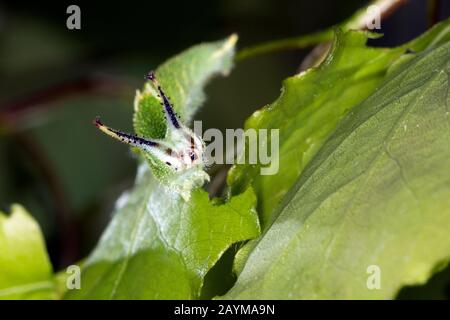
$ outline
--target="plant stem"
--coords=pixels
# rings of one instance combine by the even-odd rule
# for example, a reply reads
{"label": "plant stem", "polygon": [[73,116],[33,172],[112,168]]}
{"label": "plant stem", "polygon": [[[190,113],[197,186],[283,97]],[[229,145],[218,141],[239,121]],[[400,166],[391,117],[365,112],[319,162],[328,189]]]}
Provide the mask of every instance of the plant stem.
{"label": "plant stem", "polygon": [[240,61],[245,59],[251,57],[268,53],[293,49],[305,48],[332,39],[333,35],[332,29],[326,29],[328,30],[321,31],[303,36],[292,38],[283,39],[275,41],[268,42],[258,45],[242,49],[236,56],[236,61]]}
{"label": "plant stem", "polygon": [[[327,29],[313,33],[297,37],[278,40],[268,42],[242,49],[236,56],[236,61],[241,61],[247,59],[247,58],[279,51],[294,49],[300,49],[320,44],[320,43],[332,40],[333,36],[333,26]],[[367,6],[359,10],[352,17],[337,25],[344,30],[355,29],[366,29],[367,21],[371,20],[372,14],[367,10],[370,5],[378,6],[381,15],[381,19],[384,19],[392,13],[399,7],[407,2],[407,0],[374,0]]]}

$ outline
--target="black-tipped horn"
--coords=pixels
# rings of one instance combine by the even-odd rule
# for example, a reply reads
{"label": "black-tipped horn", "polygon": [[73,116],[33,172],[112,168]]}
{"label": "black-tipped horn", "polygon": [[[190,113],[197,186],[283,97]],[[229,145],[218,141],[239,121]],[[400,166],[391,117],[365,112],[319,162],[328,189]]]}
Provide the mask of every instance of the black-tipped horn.
{"label": "black-tipped horn", "polygon": [[159,145],[157,142],[130,134],[114,129],[104,125],[101,121],[99,117],[97,117],[93,120],[93,124],[100,130],[111,137],[122,142],[133,146],[142,148],[147,147],[156,147]]}
{"label": "black-tipped horn", "polygon": [[176,114],[169,100],[169,99],[162,89],[161,86],[157,80],[155,73],[151,71],[144,77],[148,80],[152,81],[153,84],[156,88],[162,100],[164,108],[164,111],[166,115],[167,121],[171,123],[175,128],[179,129],[180,125]]}

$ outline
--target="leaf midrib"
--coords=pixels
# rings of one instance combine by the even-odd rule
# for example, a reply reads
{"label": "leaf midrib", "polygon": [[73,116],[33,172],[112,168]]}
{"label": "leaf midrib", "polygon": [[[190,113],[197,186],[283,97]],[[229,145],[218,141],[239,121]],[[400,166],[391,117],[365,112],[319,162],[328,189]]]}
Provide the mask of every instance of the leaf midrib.
{"label": "leaf midrib", "polygon": [[44,290],[53,290],[55,287],[55,283],[51,281],[42,281],[38,282],[35,282],[22,285],[14,286],[1,289],[0,290],[0,297],[3,296],[3,297],[12,295],[17,294],[29,293],[32,292]]}

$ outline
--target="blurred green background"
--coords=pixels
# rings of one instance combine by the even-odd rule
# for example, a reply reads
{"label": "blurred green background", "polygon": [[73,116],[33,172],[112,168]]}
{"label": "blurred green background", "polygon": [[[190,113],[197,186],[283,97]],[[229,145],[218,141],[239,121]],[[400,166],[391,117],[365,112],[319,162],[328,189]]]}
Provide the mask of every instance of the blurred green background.
{"label": "blurred green background", "polygon": [[[109,219],[116,197],[132,185],[136,163],[127,147],[110,140],[96,131],[91,122],[96,115],[101,115],[112,126],[127,131],[132,131],[132,106],[135,90],[142,86],[144,74],[171,56],[194,44],[221,39],[235,32],[239,35],[239,48],[272,40],[297,36],[328,27],[343,20],[368,2],[356,0],[337,1],[279,0],[223,1],[147,1],[109,2],[105,1],[49,2],[0,2],[0,210],[8,212],[11,202],[22,203],[35,216],[43,229],[53,265],[58,269],[81,259],[92,249]],[[296,73],[308,50],[295,50],[252,58],[239,63],[229,77],[216,79],[207,89],[208,101],[196,118],[203,120],[203,128],[213,127],[221,129],[242,127],[245,120],[253,111],[271,102],[278,96],[282,80]],[[450,1],[411,0],[382,23],[383,38],[371,42],[375,45],[393,46],[414,38],[435,22],[450,16]],[[81,7],[81,30],[67,30],[66,25],[66,9],[72,3]],[[442,276],[448,280],[449,271]]]}

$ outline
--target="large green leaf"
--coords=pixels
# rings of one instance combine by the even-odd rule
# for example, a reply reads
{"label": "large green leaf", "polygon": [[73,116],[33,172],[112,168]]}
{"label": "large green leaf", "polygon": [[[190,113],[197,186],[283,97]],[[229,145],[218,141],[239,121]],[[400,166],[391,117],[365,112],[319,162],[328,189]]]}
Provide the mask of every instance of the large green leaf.
{"label": "large green leaf", "polygon": [[[224,298],[393,298],[402,286],[425,282],[433,272],[445,266],[450,256],[450,113],[449,108],[450,42],[416,55],[395,69],[377,91],[357,107],[344,119],[289,192],[274,216],[274,221],[252,250],[237,282]],[[369,290],[367,269],[374,264],[380,269],[381,289]]]}
{"label": "large green leaf", "polygon": [[56,298],[55,284],[53,280],[52,268],[46,250],[44,240],[38,225],[22,206],[17,205],[13,205],[11,211],[11,215],[7,216],[0,211],[0,299],[52,299]]}
{"label": "large green leaf", "polygon": [[256,215],[252,207],[255,201],[254,195],[250,189],[245,193],[232,199],[227,204],[215,206],[209,201],[207,193],[200,189],[194,191],[189,202],[185,202],[179,195],[171,193],[154,181],[149,171],[145,168],[145,173],[139,178],[134,189],[120,199],[113,219],[96,249],[84,265],[81,290],[69,292],[69,298],[106,299],[192,299],[198,296],[203,278],[225,250],[233,243],[257,236],[259,231]]}
{"label": "large green leaf", "polygon": [[263,225],[267,222],[272,211],[285,195],[306,165],[313,157],[336,126],[339,120],[353,107],[369,96],[385,78],[389,68],[413,55],[404,53],[408,49],[418,52],[438,43],[447,41],[450,37],[450,24],[447,20],[415,40],[402,46],[393,49],[366,47],[366,43],[368,34],[363,32],[342,32],[337,29],[333,46],[325,61],[318,67],[309,70],[284,81],[281,95],[276,101],[256,112],[246,121],[245,129],[279,129],[280,136],[279,151],[279,172],[274,175],[260,175],[260,165],[236,165],[231,169],[228,179],[232,194],[239,194],[252,183],[258,198],[258,211]]}
{"label": "large green leaf", "polygon": [[[81,289],[68,292],[67,298],[78,299],[191,299],[199,296],[204,276],[231,244],[256,237],[259,233],[259,225],[255,207],[256,198],[251,188],[221,205],[215,205],[210,201],[206,192],[201,189],[193,190],[188,201],[177,193],[161,184],[149,170],[147,163],[142,163],[140,167],[134,188],[119,199],[112,220],[103,235],[97,247],[83,265]],[[170,60],[157,70],[158,78],[164,86],[180,116],[185,121],[189,121],[193,113],[200,105],[203,99],[202,89],[208,79],[215,73],[228,71],[231,65],[236,37],[233,36],[225,41],[197,46]],[[163,134],[165,130],[164,119],[157,120],[153,115],[161,115],[161,106],[155,99],[150,87],[145,86],[143,93],[137,93],[135,120],[135,128],[138,133],[153,137]]]}

